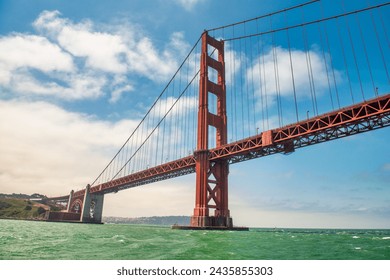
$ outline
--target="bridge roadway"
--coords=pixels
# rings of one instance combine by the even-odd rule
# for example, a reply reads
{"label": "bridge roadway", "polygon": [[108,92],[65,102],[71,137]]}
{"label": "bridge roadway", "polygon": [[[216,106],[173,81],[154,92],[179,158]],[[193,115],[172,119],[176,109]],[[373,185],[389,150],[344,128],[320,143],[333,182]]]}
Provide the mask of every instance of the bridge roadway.
{"label": "bridge roadway", "polygon": [[[388,126],[390,125],[390,93],[370,100],[298,122],[293,124],[263,132],[254,136],[209,150],[209,157],[210,161],[226,160],[230,163],[235,163],[269,155],[277,153],[290,153],[299,148],[356,134]],[[195,173],[196,151],[194,155],[186,157],[160,165],[94,186],[90,187],[90,193],[103,194],[111,193],[130,188],[142,185],[188,174]],[[86,189],[77,191],[73,194],[74,200],[78,197],[83,197]]]}

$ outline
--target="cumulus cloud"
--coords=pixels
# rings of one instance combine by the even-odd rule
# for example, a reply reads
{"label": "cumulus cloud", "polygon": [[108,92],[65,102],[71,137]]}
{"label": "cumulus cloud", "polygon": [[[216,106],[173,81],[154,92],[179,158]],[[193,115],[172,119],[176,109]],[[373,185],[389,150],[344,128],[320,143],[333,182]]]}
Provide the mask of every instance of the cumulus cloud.
{"label": "cumulus cloud", "polygon": [[13,33],[0,38],[0,85],[10,93],[27,95],[31,94],[46,96],[50,95],[62,99],[70,100],[100,97],[111,93],[110,103],[117,102],[124,93],[133,91],[139,77],[158,83],[167,81],[178,67],[181,56],[184,57],[190,46],[185,42],[183,33],[173,33],[168,43],[161,48],[157,47],[149,37],[139,32],[133,32],[135,27],[130,24],[126,25],[126,30],[121,26],[112,25],[108,27],[102,25],[98,26],[89,20],[74,22],[63,16],[57,11],[43,11],[33,23],[37,35]]}
{"label": "cumulus cloud", "polygon": [[122,73],[126,71],[126,64],[120,61],[120,55],[126,53],[126,47],[121,36],[104,32],[94,31],[92,22],[75,24],[65,18],[61,18],[59,11],[43,11],[33,24],[37,30],[46,36],[50,37],[54,40],[64,49],[75,57],[82,57],[86,58],[86,67],[113,73]]}
{"label": "cumulus cloud", "polygon": [[84,57],[86,60],[86,67],[113,73],[123,73],[128,72],[142,75],[152,80],[159,80],[168,78],[178,66],[177,53],[184,55],[189,47],[188,43],[185,42],[183,33],[178,32],[172,34],[171,38],[165,49],[160,50],[155,46],[150,38],[139,33],[133,32],[134,26],[127,24],[127,31],[120,27],[116,28],[112,25],[108,31],[101,30],[90,21],[86,21],[78,23],[74,23],[64,17],[63,19],[58,11],[44,11],[33,24],[38,31],[51,38],[59,44],[64,49],[76,57]]}
{"label": "cumulus cloud", "polygon": [[7,85],[11,80],[13,71],[24,69],[33,69],[41,71],[45,73],[56,72],[72,72],[75,68],[72,57],[58,46],[50,42],[47,38],[33,35],[17,34],[13,34],[6,37],[0,38],[0,68],[2,69],[0,73],[0,85]]}
{"label": "cumulus cloud", "polygon": [[41,70],[45,72],[54,71],[72,71],[74,67],[71,56],[60,49],[57,45],[53,44],[43,37],[32,35],[15,34],[13,36],[0,39],[1,52],[0,57],[1,61],[10,68],[13,69],[21,67],[29,67]]}

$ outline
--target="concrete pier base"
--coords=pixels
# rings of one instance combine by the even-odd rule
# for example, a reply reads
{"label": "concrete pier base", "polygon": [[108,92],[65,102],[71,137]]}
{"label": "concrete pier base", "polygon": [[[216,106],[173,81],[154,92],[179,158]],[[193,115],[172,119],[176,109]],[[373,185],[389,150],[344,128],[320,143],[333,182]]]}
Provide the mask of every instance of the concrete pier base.
{"label": "concrete pier base", "polygon": [[219,216],[193,216],[191,217],[190,226],[193,227],[225,227],[229,228],[233,227],[233,221],[231,217]]}
{"label": "concrete pier base", "polygon": [[214,226],[205,226],[201,227],[197,226],[186,226],[178,225],[174,225],[170,228],[174,229],[183,230],[214,230],[233,231],[249,231],[249,228],[247,227],[232,227]]}
{"label": "concrete pier base", "polygon": [[91,186],[87,185],[84,197],[83,206],[80,218],[80,221],[84,223],[94,223],[101,224],[102,218],[104,195],[102,194],[91,194],[90,191],[90,187]]}
{"label": "concrete pier base", "polygon": [[233,227],[233,221],[231,217],[221,216],[191,216],[190,226],[173,225],[171,229],[192,230],[217,230],[240,231],[247,231],[250,229],[247,227]]}

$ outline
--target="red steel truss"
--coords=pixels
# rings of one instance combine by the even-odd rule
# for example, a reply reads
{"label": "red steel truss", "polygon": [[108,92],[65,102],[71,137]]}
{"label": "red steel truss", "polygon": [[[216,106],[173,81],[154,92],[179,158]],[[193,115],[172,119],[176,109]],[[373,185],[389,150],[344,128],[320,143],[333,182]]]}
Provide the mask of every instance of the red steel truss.
{"label": "red steel truss", "polygon": [[383,96],[361,103],[299,122],[283,127],[263,132],[255,136],[238,141],[210,151],[210,160],[224,159],[228,158],[230,164],[276,153],[288,153],[292,152],[297,148],[332,140],[383,127],[390,125],[390,93]]}
{"label": "red steel truss", "polygon": [[91,187],[90,192],[92,193],[96,192],[105,193],[116,192],[120,190],[138,186],[175,177],[182,176],[191,173],[195,172],[195,159],[192,155],[184,158],[151,168],[145,170],[140,172],[134,173],[124,177],[112,180],[112,181],[95,186]]}
{"label": "red steel truss", "polygon": [[[364,132],[385,127],[390,125],[390,93],[371,100],[325,114],[283,127],[263,132],[252,137],[248,138],[216,148],[210,150],[206,153],[212,168],[216,162],[226,161],[231,164],[265,156],[277,153],[289,153],[299,148],[332,140],[353,135]],[[184,158],[151,168],[102,184],[91,187],[91,193],[110,193],[142,185],[188,174],[195,172],[196,160],[196,156],[189,156]],[[71,201],[82,200],[85,190],[81,190],[74,193]],[[209,197],[216,198],[215,192],[209,190]],[[51,200],[56,200],[56,198],[51,198]],[[208,203],[211,198],[207,198]],[[211,204],[210,208],[214,208]]]}

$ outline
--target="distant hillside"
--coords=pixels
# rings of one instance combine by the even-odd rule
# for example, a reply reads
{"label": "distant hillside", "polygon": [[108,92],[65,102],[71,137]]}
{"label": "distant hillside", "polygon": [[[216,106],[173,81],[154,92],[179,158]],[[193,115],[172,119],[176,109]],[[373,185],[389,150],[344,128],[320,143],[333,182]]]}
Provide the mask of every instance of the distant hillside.
{"label": "distant hillside", "polygon": [[49,210],[49,206],[31,201],[26,199],[8,198],[0,198],[0,219],[8,218],[11,219],[43,219],[47,210]]}
{"label": "distant hillside", "polygon": [[175,224],[184,225],[188,225],[190,222],[190,217],[188,216],[155,216],[151,217],[141,217],[135,218],[113,217],[103,217],[103,222],[106,223],[132,224],[158,225],[171,225]]}
{"label": "distant hillside", "polygon": [[6,194],[0,193],[0,198],[8,198],[25,199],[44,199],[48,197],[46,196],[41,194],[35,193],[31,195],[23,194],[19,193],[19,194],[14,193],[10,194]]}

